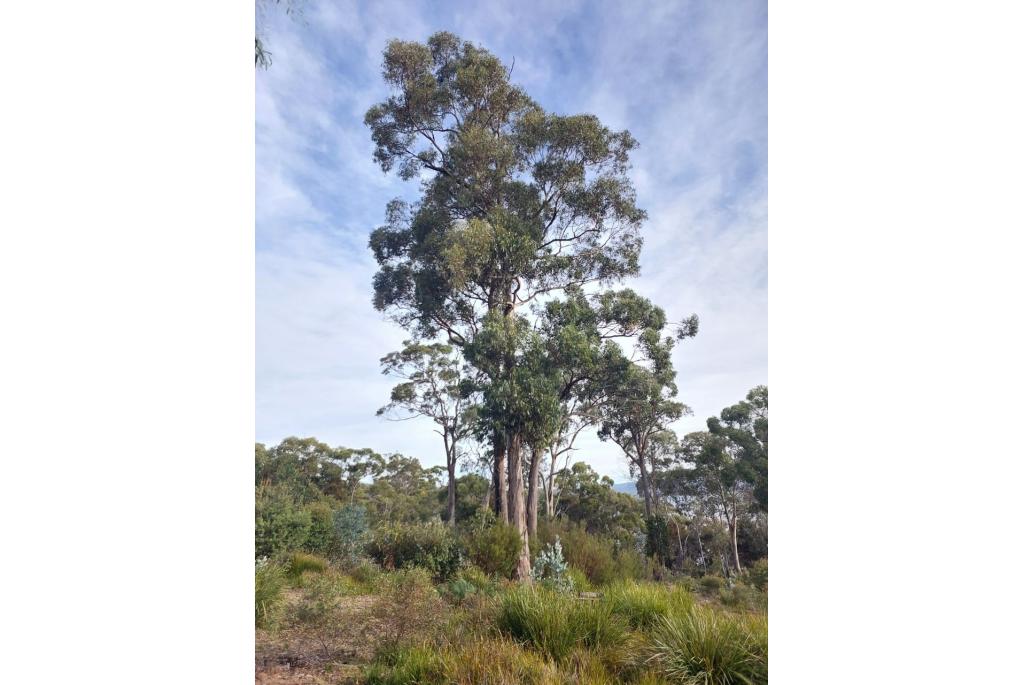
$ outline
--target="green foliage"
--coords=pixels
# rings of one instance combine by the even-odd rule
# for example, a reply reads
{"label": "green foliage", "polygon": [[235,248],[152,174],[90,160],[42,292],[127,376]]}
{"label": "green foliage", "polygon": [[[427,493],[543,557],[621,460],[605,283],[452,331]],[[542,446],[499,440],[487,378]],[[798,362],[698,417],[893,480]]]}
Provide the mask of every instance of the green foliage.
{"label": "green foliage", "polygon": [[379,596],[371,611],[381,644],[387,649],[403,645],[420,643],[437,635],[444,621],[445,605],[433,584],[431,574],[426,569],[413,567],[381,575],[377,588]]}
{"label": "green foliage", "polygon": [[555,685],[562,682],[556,668],[547,662],[539,655],[528,650],[511,640],[499,638],[482,638],[478,637],[444,650],[445,684],[473,685],[484,683],[491,685]]}
{"label": "green foliage", "polygon": [[366,510],[364,506],[348,504],[335,511],[333,517],[333,552],[344,563],[350,565],[354,564],[366,541],[368,534],[368,524],[366,518]]}
{"label": "green foliage", "polygon": [[691,611],[661,619],[652,633],[647,655],[650,662],[656,665],[661,672],[673,682],[697,685],[755,685],[767,682],[767,622],[758,617],[732,616],[703,607],[694,607]]}
{"label": "green foliage", "polygon": [[334,513],[328,502],[320,501],[312,504],[307,507],[310,517],[310,525],[306,541],[303,545],[306,550],[321,555],[326,555],[331,551],[335,537],[334,528]]}
{"label": "green foliage", "polygon": [[585,529],[579,526],[566,526],[555,524],[546,524],[538,527],[537,545],[539,553],[540,544],[551,543],[556,536],[560,538],[565,558],[569,566],[582,572],[591,584],[598,586],[622,579],[639,579],[647,576],[646,566],[642,556],[632,550],[616,545],[613,541],[587,533]]}
{"label": "green foliage", "polygon": [[255,567],[255,626],[261,628],[270,628],[275,624],[283,590],[286,584],[286,572],[282,566],[265,558],[256,560]]}
{"label": "green foliage", "polygon": [[657,560],[662,561],[668,559],[670,554],[669,547],[668,526],[665,518],[661,516],[651,516],[646,519],[646,528],[645,551],[647,555],[652,557]]}
{"label": "green foliage", "polygon": [[375,563],[366,559],[360,559],[348,569],[348,574],[353,580],[362,586],[371,589],[381,576],[381,568]]}
{"label": "green foliage", "polygon": [[686,613],[693,605],[693,597],[684,588],[649,583],[639,584],[633,581],[614,584],[605,590],[602,601],[608,604],[615,615],[623,617],[633,629],[647,630],[656,625],[661,618]]}
{"label": "green foliage", "polygon": [[458,605],[469,596],[477,592],[476,586],[472,583],[462,578],[456,578],[441,585],[437,588],[439,594],[444,597],[449,599]]}
{"label": "green foliage", "polygon": [[446,580],[456,573],[462,562],[462,552],[450,528],[435,521],[424,524],[394,524],[386,525],[377,530],[368,546],[369,554],[385,569],[400,569],[412,567],[419,567],[428,570],[439,580]]}
{"label": "green foliage", "polygon": [[629,545],[644,527],[643,508],[640,500],[628,494],[613,490],[614,481],[605,476],[600,476],[585,462],[577,462],[558,476],[559,509],[569,522],[583,526],[588,533],[613,540],[620,545]]}
{"label": "green foliage", "polygon": [[288,564],[288,574],[294,580],[299,579],[304,572],[319,573],[323,573],[327,568],[327,564],[326,560],[318,556],[312,554],[301,552],[296,552],[291,555]]}
{"label": "green foliage", "polygon": [[522,538],[514,527],[502,521],[496,520],[492,512],[488,511],[479,513],[464,536],[468,557],[471,561],[489,575],[494,575],[504,578],[512,578],[522,546]]}
{"label": "green foliage", "polygon": [[494,585],[489,575],[482,569],[474,565],[470,565],[459,572],[459,578],[469,583],[478,591],[490,594],[493,591]]}
{"label": "green foliage", "polygon": [[749,565],[745,572],[746,578],[751,585],[761,591],[766,593],[768,586],[768,558],[763,558],[756,561]]}
{"label": "green foliage", "polygon": [[724,579],[720,576],[716,575],[706,575],[699,578],[698,582],[702,590],[708,592],[716,592],[724,587],[725,583]]}
{"label": "green foliage", "polygon": [[441,654],[436,650],[427,646],[404,646],[384,651],[367,670],[365,677],[366,685],[420,685],[444,682],[444,666]]}
{"label": "green foliage", "polygon": [[568,566],[563,555],[560,540],[556,537],[555,542],[547,546],[539,553],[534,561],[533,574],[533,579],[540,582],[543,586],[562,593],[574,592],[574,587],[571,578],[568,574]]}
{"label": "green foliage", "polygon": [[577,599],[573,597],[541,588],[521,587],[504,596],[496,622],[499,630],[524,643],[556,661],[564,661],[576,647],[599,648],[619,642],[623,638],[625,627],[613,614],[609,606],[598,602]]}
{"label": "green foliage", "polygon": [[312,522],[309,511],[303,508],[289,488],[285,485],[271,484],[257,486],[256,497],[255,545],[257,557],[272,557],[301,548],[308,538]]}

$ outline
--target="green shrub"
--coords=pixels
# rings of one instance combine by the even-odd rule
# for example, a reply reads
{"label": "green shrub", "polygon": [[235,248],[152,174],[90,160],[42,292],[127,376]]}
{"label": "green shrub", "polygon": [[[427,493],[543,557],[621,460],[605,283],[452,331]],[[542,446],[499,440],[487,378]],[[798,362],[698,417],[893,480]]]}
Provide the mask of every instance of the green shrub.
{"label": "green shrub", "polygon": [[293,493],[285,486],[273,484],[258,486],[256,490],[255,511],[255,540],[257,557],[266,557],[273,558],[285,553],[300,549],[307,541],[312,523],[309,511],[299,505]]}
{"label": "green shrub", "polygon": [[325,502],[321,501],[310,504],[307,508],[310,518],[310,526],[308,530],[307,538],[303,546],[305,550],[320,555],[326,555],[331,551],[334,538],[333,511],[330,505]]}
{"label": "green shrub", "polygon": [[333,545],[332,552],[341,562],[347,565],[353,565],[357,563],[359,555],[366,542],[368,534],[368,527],[365,508],[358,505],[345,505],[333,513]]}
{"label": "green shrub", "polygon": [[745,575],[749,584],[763,592],[767,590],[768,586],[768,558],[762,558],[752,563],[746,570]]}
{"label": "green shrub", "polygon": [[522,538],[514,527],[502,521],[495,521],[492,513],[488,511],[489,516],[484,515],[476,517],[474,524],[465,536],[466,546],[469,559],[488,574],[506,578],[512,578],[522,546]]}
{"label": "green shrub", "polygon": [[693,605],[693,597],[683,588],[650,583],[638,584],[632,580],[611,585],[605,592],[602,601],[608,604],[614,614],[625,619],[633,629],[648,630],[656,625],[662,617],[686,613]]}
{"label": "green shrub", "polygon": [[767,683],[767,624],[762,625],[760,619],[746,619],[721,613],[705,607],[694,607],[690,612],[660,619],[652,634],[648,650],[648,660],[673,682],[713,685],[754,684]]}
{"label": "green shrub", "polygon": [[441,595],[457,604],[461,604],[468,596],[477,592],[477,587],[465,579],[457,578],[438,586],[437,590]]}
{"label": "green shrub", "polygon": [[509,593],[503,598],[496,622],[498,629],[557,661],[562,661],[577,647],[597,648],[615,643],[623,638],[624,627],[611,612],[610,607],[600,602],[582,600],[547,590],[528,587],[521,587]]}
{"label": "green shrub", "polygon": [[755,589],[736,580],[731,587],[727,587],[718,591],[718,599],[724,605],[732,608],[743,609],[754,609],[760,607],[765,604],[766,597]]}
{"label": "green shrub", "polygon": [[380,567],[372,561],[367,559],[360,559],[351,566],[348,572],[351,578],[366,589],[372,589],[375,585],[380,577],[381,571]]}
{"label": "green shrub", "polygon": [[381,645],[389,648],[403,645],[416,644],[436,634],[444,622],[447,614],[445,604],[434,587],[430,572],[425,569],[414,567],[382,574],[377,589],[380,597],[373,605],[371,612],[376,623]]}
{"label": "green shrub", "polygon": [[393,524],[385,526],[376,532],[368,548],[370,554],[384,569],[400,569],[412,567],[427,568],[437,580],[446,580],[456,573],[462,562],[462,553],[451,529],[436,521],[428,524]]}
{"label": "green shrub", "polygon": [[288,572],[293,581],[298,580],[304,572],[319,573],[323,573],[327,568],[327,562],[322,558],[315,555],[303,552],[295,552],[291,556],[288,562]]}
{"label": "green shrub", "polygon": [[482,592],[486,594],[492,594],[494,590],[494,584],[490,576],[481,569],[474,565],[471,565],[462,569],[459,573],[460,578],[473,585],[478,592]]}
{"label": "green shrub", "polygon": [[263,558],[256,561],[255,568],[255,626],[262,628],[269,628],[273,626],[276,620],[283,590],[286,583],[285,569],[279,565]]}
{"label": "green shrub", "polygon": [[641,579],[649,577],[646,560],[641,553],[627,547],[617,547],[613,541],[590,534],[579,526],[560,526],[556,524],[547,524],[541,532],[536,542],[531,538],[531,545],[538,553],[544,545],[552,542],[556,536],[560,538],[565,558],[569,565],[581,571],[592,585],[599,586],[619,580],[632,579]]}
{"label": "green shrub", "polygon": [[698,584],[703,591],[710,592],[716,592],[724,587],[725,581],[721,576],[713,575],[705,575],[698,580]]}
{"label": "green shrub", "polygon": [[568,573],[569,568],[564,558],[559,538],[556,537],[554,543],[547,546],[539,553],[534,561],[532,573],[533,579],[540,582],[542,586],[561,592],[573,592],[574,588],[572,580]]}

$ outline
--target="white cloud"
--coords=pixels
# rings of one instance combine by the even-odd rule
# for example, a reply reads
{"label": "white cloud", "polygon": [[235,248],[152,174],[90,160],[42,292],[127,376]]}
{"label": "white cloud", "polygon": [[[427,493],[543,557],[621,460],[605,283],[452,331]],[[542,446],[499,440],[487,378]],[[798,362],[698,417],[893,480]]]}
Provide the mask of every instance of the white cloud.
{"label": "white cloud", "polygon": [[[386,400],[390,383],[378,373],[378,357],[398,346],[406,334],[371,308],[371,279],[375,267],[366,248],[367,233],[382,221],[385,203],[394,196],[415,197],[418,187],[381,172],[372,162],[372,145],[361,118],[367,107],[386,95],[379,73],[380,54],[389,38],[420,39],[443,28],[480,43],[508,61],[515,57],[514,77],[544,106],[559,112],[592,111],[610,126],[629,128],[640,141],[633,172],[641,204],[649,211],[641,277],[626,284],[651,297],[677,320],[695,311],[702,318],[699,337],[680,343],[674,355],[681,397],[696,413],[678,424],[679,431],[699,430],[707,417],[742,398],[750,387],[767,381],[766,27],[764,2],[708,3],[448,3],[444,7],[408,2],[311,2],[298,22],[276,15],[268,20],[269,43],[275,59],[269,71],[257,74],[257,439],[273,443],[289,434],[314,435],[331,443],[407,453],[433,465],[444,459],[428,422],[388,423],[373,414]],[[620,481],[628,473],[615,445],[584,437],[578,457]]]}

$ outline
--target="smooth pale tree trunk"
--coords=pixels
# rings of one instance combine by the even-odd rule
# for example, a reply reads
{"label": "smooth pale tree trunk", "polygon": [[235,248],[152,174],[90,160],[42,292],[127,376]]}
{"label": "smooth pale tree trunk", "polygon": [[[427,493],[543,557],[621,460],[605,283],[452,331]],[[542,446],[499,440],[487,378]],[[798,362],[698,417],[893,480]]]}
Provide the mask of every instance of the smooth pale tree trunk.
{"label": "smooth pale tree trunk", "polygon": [[540,451],[531,449],[531,459],[529,468],[527,502],[527,524],[529,536],[535,537],[537,533],[538,501],[538,491],[540,471]]}
{"label": "smooth pale tree trunk", "polygon": [[641,487],[643,492],[645,511],[646,517],[650,518],[653,514],[653,508],[651,486],[647,471],[645,460],[641,457],[639,460],[639,466],[641,474]]}
{"label": "smooth pale tree trunk", "polygon": [[729,532],[731,537],[733,556],[736,570],[738,574],[742,572],[738,551],[737,529],[738,529],[736,517],[734,516],[730,519],[729,526]]}
{"label": "smooth pale tree trunk", "polygon": [[511,521],[520,535],[522,541],[522,545],[516,570],[516,579],[525,582],[531,582],[531,568],[529,546],[529,534],[527,526],[526,507],[523,482],[522,445],[520,436],[515,434],[510,437],[508,444],[508,476],[510,492],[509,505]]}
{"label": "smooth pale tree trunk", "polygon": [[498,520],[508,523],[509,519],[506,472],[506,451],[504,438],[496,433],[494,437],[493,447],[494,455],[494,471],[493,484],[495,492],[495,498],[494,507]]}

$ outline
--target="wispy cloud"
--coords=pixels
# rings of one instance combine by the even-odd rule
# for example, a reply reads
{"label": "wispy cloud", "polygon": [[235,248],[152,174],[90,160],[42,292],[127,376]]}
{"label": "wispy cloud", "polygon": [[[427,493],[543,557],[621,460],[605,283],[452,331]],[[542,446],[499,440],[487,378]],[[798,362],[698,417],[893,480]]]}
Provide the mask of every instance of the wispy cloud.
{"label": "wispy cloud", "polygon": [[[383,174],[372,162],[372,145],[361,119],[366,108],[386,95],[379,74],[381,51],[389,38],[422,39],[443,28],[486,46],[515,67],[512,77],[546,108],[563,113],[590,111],[614,127],[629,128],[641,143],[632,171],[641,204],[649,211],[642,276],[629,284],[662,304],[675,319],[696,311],[702,318],[701,335],[678,346],[675,356],[681,397],[695,412],[676,427],[681,431],[700,429],[706,419],[759,383],[767,383],[767,3],[470,2],[428,3],[392,2],[310,2],[297,20],[273,14],[266,23],[274,63],[269,71],[257,73],[257,440],[273,443],[289,434],[314,435],[331,443],[409,453],[430,464],[443,462],[443,453],[427,423],[387,423],[373,414],[386,401],[390,383],[378,372],[378,357],[399,345],[405,334],[372,309],[370,280],[375,269],[365,244],[370,230],[382,222],[385,203],[394,196],[415,198],[417,186]],[[619,480],[627,471],[615,447],[589,437],[578,456]]]}

